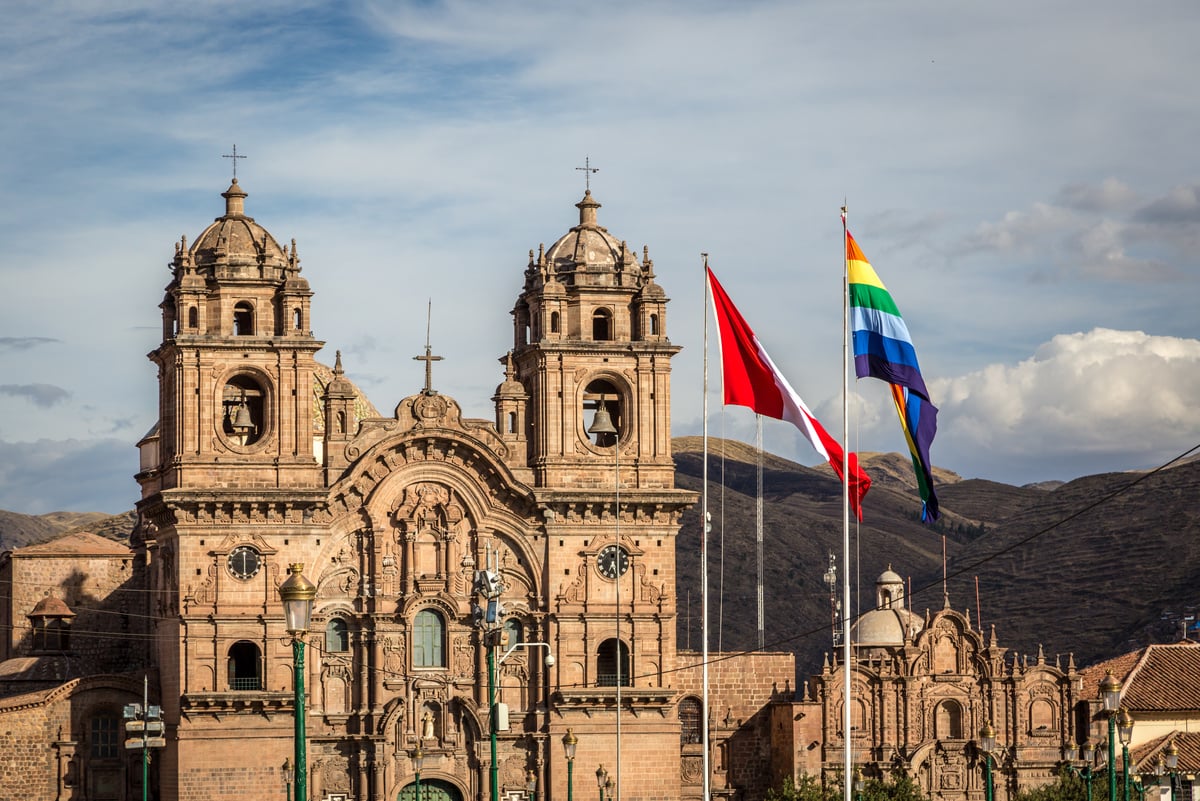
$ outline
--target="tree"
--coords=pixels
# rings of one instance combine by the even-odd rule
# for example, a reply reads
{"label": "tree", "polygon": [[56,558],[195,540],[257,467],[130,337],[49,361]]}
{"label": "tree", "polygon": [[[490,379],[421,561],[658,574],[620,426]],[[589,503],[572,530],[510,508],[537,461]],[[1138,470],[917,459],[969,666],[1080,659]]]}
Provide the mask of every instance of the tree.
{"label": "tree", "polygon": [[799,777],[798,783],[793,781],[792,777],[786,777],[783,782],[782,787],[769,789],[765,797],[765,801],[839,801],[840,793],[837,788],[826,787],[822,785],[818,779],[803,772]]}
{"label": "tree", "polygon": [[[1037,788],[1021,792],[1017,795],[1015,801],[1085,801],[1087,797],[1086,783],[1083,778],[1073,771],[1063,770],[1055,781]],[[1103,796],[1104,791],[1100,790],[1093,797],[1098,798]]]}
{"label": "tree", "polygon": [[911,777],[898,772],[887,779],[868,779],[864,784],[864,788],[861,796],[863,801],[930,801]]}

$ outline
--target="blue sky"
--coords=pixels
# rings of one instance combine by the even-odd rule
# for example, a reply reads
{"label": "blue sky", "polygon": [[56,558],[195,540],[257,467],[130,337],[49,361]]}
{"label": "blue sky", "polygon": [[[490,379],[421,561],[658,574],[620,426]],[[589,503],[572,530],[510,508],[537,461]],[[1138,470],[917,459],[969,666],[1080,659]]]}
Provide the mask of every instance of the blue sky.
{"label": "blue sky", "polygon": [[[137,500],[135,443],[156,418],[156,376],[145,355],[158,343],[160,302],[174,243],[222,213],[233,142],[247,158],[237,167],[250,213],[282,242],[297,238],[327,364],[341,348],[348,373],[384,412],[421,386],[426,302],[432,298],[436,387],[458,399],[470,416],[486,417],[511,337],[510,315],[529,250],[554,241],[576,221],[585,156],[601,169],[592,179],[602,225],[650,255],[672,301],[666,332],[685,349],[674,362],[674,433],[700,432],[703,323],[702,251],[780,368],[830,430],[840,427],[840,204],[847,199],[851,229],[905,315],[941,416],[933,461],[964,476],[1021,483],[1157,465],[1200,442],[1200,347],[1196,323],[1200,286],[1200,106],[1195,101],[1200,7],[1190,0],[1162,0],[1151,9],[1115,0],[981,4],[862,2],[527,2],[114,2],[12,3],[0,40],[0,455],[0,508],[35,514],[64,508],[121,512]],[[851,422],[862,450],[903,449],[882,383],[856,384]],[[818,459],[789,425],[769,423],[767,448],[811,465]],[[712,433],[752,439],[753,417],[743,409],[720,410],[713,397]]]}

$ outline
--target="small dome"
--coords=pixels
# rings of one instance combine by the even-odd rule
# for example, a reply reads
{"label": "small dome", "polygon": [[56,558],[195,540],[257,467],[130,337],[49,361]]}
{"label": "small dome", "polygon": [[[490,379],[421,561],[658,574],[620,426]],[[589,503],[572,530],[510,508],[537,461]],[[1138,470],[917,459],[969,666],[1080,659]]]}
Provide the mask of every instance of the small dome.
{"label": "small dome", "polygon": [[[355,418],[352,430],[356,430],[358,423],[364,419],[382,417],[378,411],[358,386],[323,363],[315,362],[313,389],[312,419],[315,436],[319,436],[325,432],[324,395],[326,386],[335,381],[345,382],[355,394],[354,409]],[[340,367],[340,351],[337,366]]]}
{"label": "small dome", "polygon": [[903,645],[905,641],[905,624],[904,615],[907,610],[891,609],[876,609],[862,615],[852,628],[851,639],[856,646],[896,646]]}
{"label": "small dome", "polygon": [[218,218],[197,237],[190,250],[193,259],[197,268],[219,266],[227,268],[254,268],[256,275],[260,266],[282,270],[287,266],[288,259],[283,249],[266,229],[244,214],[244,200],[247,194],[240,186],[235,178],[227,191],[221,194],[226,200],[226,214]]}
{"label": "small dome", "polygon": [[889,584],[898,583],[903,584],[903,580],[901,576],[893,571],[890,566],[882,573],[881,573],[877,580],[876,584]]}
{"label": "small dome", "polygon": [[[580,222],[551,246],[545,253],[546,261],[552,271],[559,274],[573,272],[576,276],[576,284],[581,274],[612,276],[617,270],[639,270],[636,259],[627,249],[623,243],[598,224],[596,210],[602,205],[594,199],[589,189],[577,205],[580,211]],[[607,281],[593,279],[587,283],[593,284],[612,283],[611,276]]]}
{"label": "small dome", "polygon": [[74,617],[75,613],[60,599],[54,596],[48,595],[36,604],[34,608],[27,617]]}

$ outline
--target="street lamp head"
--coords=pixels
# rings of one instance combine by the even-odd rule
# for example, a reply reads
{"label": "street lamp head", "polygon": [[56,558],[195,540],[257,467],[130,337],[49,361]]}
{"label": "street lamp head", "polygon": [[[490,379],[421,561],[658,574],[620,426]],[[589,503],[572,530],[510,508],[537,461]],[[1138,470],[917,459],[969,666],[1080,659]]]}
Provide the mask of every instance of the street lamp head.
{"label": "street lamp head", "polygon": [[611,797],[614,785],[613,779],[607,776],[604,785],[605,790],[607,796]]}
{"label": "street lamp head", "polygon": [[545,658],[544,663],[547,668],[552,668],[555,663],[555,659],[552,653],[548,653]]}
{"label": "street lamp head", "polygon": [[608,774],[602,764],[600,764],[596,772],[597,784],[600,789],[604,788]]}
{"label": "street lamp head", "polygon": [[562,739],[562,742],[566,758],[569,762],[574,760],[575,756],[578,739],[574,734],[573,729],[568,728],[566,733]]}
{"label": "street lamp head", "polygon": [[537,786],[537,777],[535,773],[532,769],[528,769],[526,773],[526,784],[528,793],[531,795],[536,792]]}
{"label": "street lamp head", "polygon": [[996,732],[989,722],[985,724],[979,733],[981,749],[986,753],[990,753],[996,749]]}
{"label": "street lamp head", "polygon": [[425,755],[419,743],[416,748],[412,753],[411,757],[413,763],[414,771],[419,774],[422,770]]}
{"label": "street lamp head", "polygon": [[1131,743],[1134,720],[1127,709],[1121,708],[1118,713],[1117,724],[1120,739],[1123,745],[1127,746]]}
{"label": "street lamp head", "polygon": [[290,576],[279,587],[278,592],[284,606],[286,629],[289,634],[297,636],[307,633],[311,620],[312,605],[318,589],[302,575],[303,563],[294,563],[289,566]]}
{"label": "street lamp head", "polygon": [[1101,702],[1102,701],[1105,712],[1115,712],[1119,707],[1122,684],[1109,670],[1099,686]]}
{"label": "street lamp head", "polygon": [[865,783],[860,768],[855,766],[852,776],[852,785],[855,793],[860,793],[863,791]]}
{"label": "street lamp head", "polygon": [[1064,749],[1064,760],[1069,763],[1073,763],[1077,760],[1079,753],[1079,748],[1071,741]]}
{"label": "street lamp head", "polygon": [[1154,775],[1161,778],[1166,772],[1166,764],[1161,753],[1154,767]]}
{"label": "street lamp head", "polygon": [[1179,752],[1174,740],[1172,740],[1163,751],[1163,755],[1165,759],[1165,764],[1167,769],[1173,771],[1178,767]]}
{"label": "street lamp head", "polygon": [[1083,761],[1088,764],[1092,763],[1095,757],[1095,748],[1091,741],[1087,739],[1082,746],[1081,755]]}
{"label": "street lamp head", "polygon": [[282,768],[282,772],[285,783],[289,785],[292,783],[294,772],[289,759],[285,759]]}

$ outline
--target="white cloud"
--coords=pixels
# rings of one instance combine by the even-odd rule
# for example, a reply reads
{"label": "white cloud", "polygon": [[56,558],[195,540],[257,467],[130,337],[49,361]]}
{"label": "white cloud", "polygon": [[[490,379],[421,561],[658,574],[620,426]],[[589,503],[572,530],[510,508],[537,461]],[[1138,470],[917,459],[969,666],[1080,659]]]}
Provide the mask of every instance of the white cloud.
{"label": "white cloud", "polygon": [[[1169,459],[1200,442],[1200,409],[1194,402],[1200,395],[1200,340],[1098,328],[1088,332],[1059,335],[1039,347],[1032,357],[1011,365],[993,364],[961,377],[933,381],[930,388],[939,406],[939,433],[934,446],[935,462],[949,466],[970,462],[970,452],[986,452],[1000,475],[1012,480],[1012,469],[1018,465],[1043,477],[1071,478],[1096,467],[1096,471],[1146,466]],[[1125,454],[1125,465],[1112,462],[1115,454]],[[983,467],[978,474],[994,478]]]}

